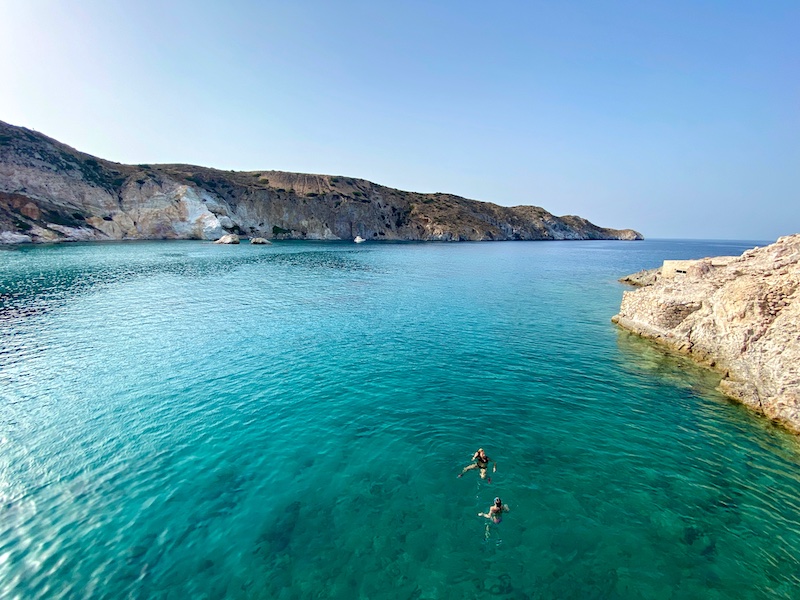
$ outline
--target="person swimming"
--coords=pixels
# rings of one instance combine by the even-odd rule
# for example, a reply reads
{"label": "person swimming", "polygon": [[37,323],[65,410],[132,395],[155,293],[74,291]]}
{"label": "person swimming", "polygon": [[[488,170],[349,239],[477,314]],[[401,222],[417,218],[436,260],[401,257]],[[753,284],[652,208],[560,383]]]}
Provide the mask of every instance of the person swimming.
{"label": "person swimming", "polygon": [[502,520],[502,512],[509,512],[509,507],[503,504],[500,498],[496,497],[494,500],[494,505],[489,508],[488,512],[479,512],[478,516],[484,517],[491,520],[498,525]]}
{"label": "person swimming", "polygon": [[[463,476],[463,474],[470,470],[476,469],[480,469],[480,477],[485,480],[489,462],[493,462],[493,473],[496,472],[497,463],[491,460],[485,453],[483,448],[479,448],[473,456],[471,460],[476,461],[472,464],[466,466],[458,476],[459,478]],[[491,482],[491,478],[489,478],[488,482]]]}

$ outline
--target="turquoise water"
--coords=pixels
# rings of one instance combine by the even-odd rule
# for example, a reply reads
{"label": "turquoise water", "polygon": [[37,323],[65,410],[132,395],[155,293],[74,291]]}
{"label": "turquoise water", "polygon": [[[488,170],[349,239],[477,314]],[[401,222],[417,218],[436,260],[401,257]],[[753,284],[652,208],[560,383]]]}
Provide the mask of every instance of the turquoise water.
{"label": "turquoise water", "polygon": [[[647,241],[634,243],[608,242],[409,244],[280,243],[266,247],[173,242],[28,247],[0,251],[0,598],[37,598],[796,598],[800,574],[800,447],[796,439],[717,395],[713,376],[615,328],[610,322],[625,289],[615,278],[668,259],[739,253],[754,243]],[[455,478],[479,445],[498,463],[490,484],[473,472]],[[498,494],[511,509],[497,526],[478,516]]]}

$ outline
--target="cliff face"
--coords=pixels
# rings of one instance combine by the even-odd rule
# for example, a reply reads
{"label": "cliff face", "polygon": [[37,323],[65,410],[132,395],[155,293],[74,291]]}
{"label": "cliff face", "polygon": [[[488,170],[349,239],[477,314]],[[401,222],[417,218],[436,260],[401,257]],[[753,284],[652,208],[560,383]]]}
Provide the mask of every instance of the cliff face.
{"label": "cliff face", "polygon": [[529,206],[505,207],[444,194],[424,194],[400,191],[353,178],[268,171],[250,172],[229,172],[187,165],[123,165],[87,155],[38,133],[0,122],[0,243],[40,242],[66,240],[174,239],[217,239],[226,233],[283,239],[352,239],[358,235],[367,240],[486,240],[643,239],[636,231],[599,228],[578,216],[555,217],[541,208]]}
{"label": "cliff face", "polygon": [[800,233],[782,238],[767,247],[749,250],[739,257],[724,257],[694,261],[665,261],[664,267],[641,289],[624,293],[620,311],[612,320],[621,326],[691,356],[723,373],[720,391],[800,434],[800,281]]}

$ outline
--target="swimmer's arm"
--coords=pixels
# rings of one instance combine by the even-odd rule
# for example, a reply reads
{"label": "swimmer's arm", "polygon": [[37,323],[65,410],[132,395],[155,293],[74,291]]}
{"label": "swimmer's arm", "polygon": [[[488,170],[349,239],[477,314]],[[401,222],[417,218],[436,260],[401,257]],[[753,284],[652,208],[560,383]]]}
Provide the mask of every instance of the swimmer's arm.
{"label": "swimmer's arm", "polygon": [[497,468],[497,464],[496,461],[493,461],[493,472],[496,472]]}

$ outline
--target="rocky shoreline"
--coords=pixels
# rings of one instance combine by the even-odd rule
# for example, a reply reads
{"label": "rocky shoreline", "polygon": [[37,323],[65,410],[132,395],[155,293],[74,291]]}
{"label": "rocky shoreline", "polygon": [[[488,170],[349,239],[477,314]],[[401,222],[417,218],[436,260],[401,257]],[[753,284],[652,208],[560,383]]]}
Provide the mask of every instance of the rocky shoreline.
{"label": "rocky shoreline", "polygon": [[611,319],[619,326],[687,355],[721,373],[720,392],[800,434],[800,290],[800,233],[780,238],[775,244],[749,250],[737,257],[718,257],[687,261],[666,261],[660,269],[637,273],[621,280],[642,287],[624,293],[619,313]]}
{"label": "rocky shoreline", "polygon": [[172,239],[217,240],[230,233],[245,238],[317,240],[389,240],[434,241],[644,239],[636,230],[601,228],[578,216],[557,217],[537,206],[507,207],[448,194],[407,192],[348,177],[270,171],[234,172],[189,165],[124,165],[85,154],[39,133],[0,122],[0,244],[70,241]]}

